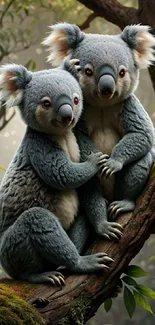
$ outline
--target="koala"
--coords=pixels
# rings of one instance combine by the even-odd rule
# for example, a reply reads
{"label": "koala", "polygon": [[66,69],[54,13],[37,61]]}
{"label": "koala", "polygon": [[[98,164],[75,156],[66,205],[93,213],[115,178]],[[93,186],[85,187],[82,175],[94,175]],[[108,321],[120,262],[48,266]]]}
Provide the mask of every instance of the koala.
{"label": "koala", "polygon": [[[85,204],[93,222],[93,224],[97,214],[96,227],[99,234],[102,227],[103,214],[106,215],[106,206],[104,198],[110,202],[108,210],[109,216],[113,221],[119,213],[124,212],[133,211],[136,198],[142,190],[147,180],[154,157],[154,130],[152,122],[144,108],[134,94],[139,82],[139,72],[141,68],[146,68],[154,61],[153,50],[153,46],[155,46],[155,38],[150,34],[148,26],[134,25],[128,26],[118,35],[104,35],[86,34],[79,29],[78,26],[65,23],[60,23],[50,27],[52,30],[48,37],[44,40],[43,44],[47,46],[49,51],[48,61],[54,66],[60,64],[64,58],[76,58],[80,60],[81,71],[80,84],[83,92],[84,100],[84,110],[81,118],[75,128],[79,146],[82,154],[81,158],[85,159],[90,152],[95,152],[99,150],[108,155],[104,162],[104,166],[100,174],[99,181],[96,176],[82,187],[81,192],[81,201],[86,199]],[[96,203],[96,196],[100,196],[100,205]],[[89,142],[88,137],[93,140],[94,146]],[[96,204],[96,216],[92,207]],[[87,192],[87,199],[82,195]],[[100,191],[102,191],[103,198]],[[99,188],[101,184],[101,190]]]}
{"label": "koala", "polygon": [[[93,272],[108,268],[106,263],[114,261],[104,253],[81,256],[80,254],[87,238],[87,227],[86,219],[80,211],[78,194],[76,188],[80,187],[98,172],[105,160],[105,156],[100,152],[91,154],[85,162],[80,162],[80,151],[74,134],[72,130],[76,124],[82,111],[82,94],[78,79],[77,72],[74,66],[73,62],[66,61],[61,68],[34,72],[28,71],[24,66],[13,64],[4,65],[0,69],[0,96],[6,103],[6,107],[18,106],[22,117],[27,126],[25,135],[4,177],[0,187],[0,260],[2,267],[11,277],[35,283],[43,283],[48,282],[58,285],[64,284],[64,278],[62,274],[56,271],[57,266],[66,266],[72,271],[82,273]],[[120,225],[115,223],[108,223],[114,238],[121,234]]]}

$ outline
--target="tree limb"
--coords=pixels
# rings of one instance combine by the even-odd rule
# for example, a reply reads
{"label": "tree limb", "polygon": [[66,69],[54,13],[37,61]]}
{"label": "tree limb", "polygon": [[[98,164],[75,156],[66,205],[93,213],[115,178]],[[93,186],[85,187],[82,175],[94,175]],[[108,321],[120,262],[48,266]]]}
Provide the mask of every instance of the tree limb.
{"label": "tree limb", "polygon": [[91,22],[97,17],[96,13],[92,12],[94,13],[91,13],[81,25],[79,25],[79,28],[82,30],[89,28]]}
{"label": "tree limb", "polygon": [[132,7],[127,7],[121,4],[116,0],[76,0],[81,3],[98,15],[96,16],[103,17],[106,19],[110,22],[117,25],[122,29],[127,25],[132,23],[133,19],[137,24],[138,22],[138,15],[137,17],[138,10]]}
{"label": "tree limb", "polygon": [[3,26],[3,20],[5,15],[13,3],[14,1],[15,3],[15,0],[11,0],[7,5],[3,12],[2,13],[1,17],[0,18],[0,25],[2,29]]}
{"label": "tree limb", "polygon": [[[92,248],[92,252],[99,252],[103,251],[108,253],[108,255],[114,259],[114,263],[110,264],[110,269],[108,273],[102,272],[90,275],[71,275],[66,277],[66,285],[62,290],[59,288],[53,288],[48,285],[35,285],[27,284],[26,299],[30,304],[34,304],[45,320],[46,325],[51,325],[60,324],[77,325],[76,320],[79,319],[79,324],[87,320],[92,317],[98,308],[113,292],[120,276],[128,265],[134,256],[135,257],[142,247],[149,236],[154,231],[155,225],[155,166],[145,189],[139,198],[138,198],[135,210],[133,214],[129,213],[121,216],[118,220],[124,227],[123,237],[119,242],[113,241],[108,241],[101,239],[97,239]],[[21,291],[21,283],[10,280],[6,280],[3,282],[12,287],[17,294]],[[38,298],[42,298],[42,302]]]}

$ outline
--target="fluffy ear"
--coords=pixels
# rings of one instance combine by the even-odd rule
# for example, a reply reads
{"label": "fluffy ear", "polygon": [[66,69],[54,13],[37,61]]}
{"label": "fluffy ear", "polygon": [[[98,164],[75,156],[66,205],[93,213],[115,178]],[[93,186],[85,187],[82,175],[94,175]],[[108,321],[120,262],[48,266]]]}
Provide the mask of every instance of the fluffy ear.
{"label": "fluffy ear", "polygon": [[7,64],[0,67],[0,100],[5,101],[7,107],[10,107],[18,105],[21,102],[23,94],[23,90],[27,84],[28,84],[32,77],[32,73],[25,68],[25,67],[21,65],[11,64]]}
{"label": "fluffy ear", "polygon": [[153,47],[155,46],[155,38],[151,34],[149,31],[150,27],[149,26],[137,25],[126,26],[125,28],[121,34],[121,37],[128,45],[133,51],[137,62],[138,63],[140,68],[146,68],[150,65],[154,63],[152,62],[155,61],[154,54],[153,56],[154,51]]}
{"label": "fluffy ear", "polygon": [[84,33],[82,33],[78,26],[77,26],[73,24],[61,23],[56,24],[50,27],[52,31],[48,37],[44,40],[42,44],[48,47],[49,55],[47,58],[48,62],[51,62],[53,67],[57,67],[58,66],[63,62],[64,58],[68,57],[71,55],[72,51],[78,44],[80,42],[84,39]]}
{"label": "fluffy ear", "polygon": [[76,59],[71,59],[73,60],[65,60],[62,66],[62,70],[63,69],[69,72],[70,73],[79,81],[80,78],[79,73],[81,70],[80,64],[80,60]]}

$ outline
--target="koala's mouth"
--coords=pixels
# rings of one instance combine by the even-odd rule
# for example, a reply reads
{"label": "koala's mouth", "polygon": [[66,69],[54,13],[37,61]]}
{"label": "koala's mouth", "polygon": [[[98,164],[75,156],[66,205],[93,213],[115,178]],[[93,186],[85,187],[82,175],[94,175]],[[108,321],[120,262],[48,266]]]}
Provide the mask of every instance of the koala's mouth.
{"label": "koala's mouth", "polygon": [[98,91],[97,94],[97,96],[103,99],[104,100],[110,100],[118,96],[118,92],[116,91],[115,91],[111,94],[105,92],[104,94]]}
{"label": "koala's mouth", "polygon": [[55,121],[56,125],[61,128],[65,128],[64,129],[69,127],[73,125],[74,123],[74,118],[70,119],[72,120],[69,119],[65,121],[61,121],[57,119]]}

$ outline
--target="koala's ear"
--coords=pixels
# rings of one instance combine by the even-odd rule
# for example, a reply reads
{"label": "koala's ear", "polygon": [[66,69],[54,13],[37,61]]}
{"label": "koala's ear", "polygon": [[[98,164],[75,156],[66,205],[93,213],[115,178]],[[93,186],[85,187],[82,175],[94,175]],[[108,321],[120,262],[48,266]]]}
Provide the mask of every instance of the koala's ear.
{"label": "koala's ear", "polygon": [[15,64],[7,64],[0,67],[0,100],[5,101],[7,107],[10,107],[18,105],[21,101],[23,96],[23,90],[25,87],[30,81],[32,77],[32,73],[25,68],[24,66]]}
{"label": "koala's ear", "polygon": [[64,58],[68,57],[76,47],[80,41],[81,42],[84,38],[84,33],[82,33],[78,26],[77,26],[73,24],[61,23],[56,24],[50,27],[52,31],[48,37],[44,40],[42,44],[46,46],[47,46],[49,53],[48,59],[47,57],[48,62],[51,62],[53,67],[57,67],[58,66],[63,62]]}
{"label": "koala's ear", "polygon": [[67,71],[73,75],[77,80],[78,82],[80,78],[79,72],[81,71],[80,63],[80,60],[76,59],[72,59],[70,60],[65,60],[62,66],[62,69]]}
{"label": "koala's ear", "polygon": [[137,25],[126,26],[125,28],[121,34],[121,37],[128,45],[133,51],[136,60],[140,68],[146,68],[152,64],[154,60],[155,62],[154,54],[153,56],[154,51],[153,47],[155,46],[155,37],[153,37],[149,31],[150,27],[149,26]]}

